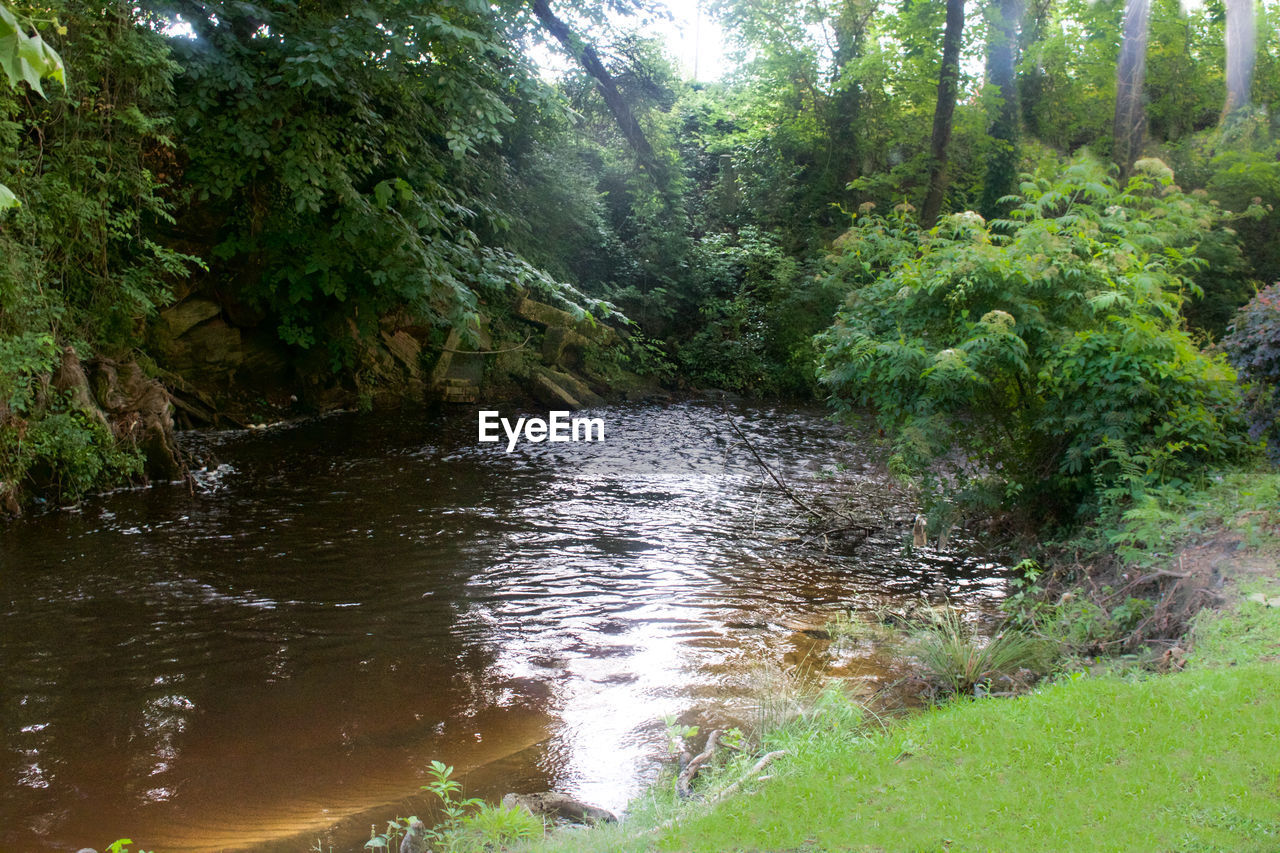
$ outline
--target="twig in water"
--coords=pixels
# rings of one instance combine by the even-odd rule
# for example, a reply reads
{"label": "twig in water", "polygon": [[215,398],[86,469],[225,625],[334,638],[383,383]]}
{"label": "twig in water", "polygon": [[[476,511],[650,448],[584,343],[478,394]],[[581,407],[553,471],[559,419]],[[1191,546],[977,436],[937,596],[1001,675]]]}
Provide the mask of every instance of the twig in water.
{"label": "twig in water", "polygon": [[812,516],[819,518],[825,518],[827,514],[817,510],[794,493],[767,464],[728,411],[725,410],[726,419],[731,428],[749,451],[763,470],[769,475],[784,494],[793,502]]}
{"label": "twig in water", "polygon": [[822,532],[815,534],[802,542],[802,547],[807,547],[820,538],[827,544],[827,537],[834,534],[855,530],[859,531],[861,534],[860,540],[864,540],[870,537],[873,529],[864,523],[860,522],[854,522],[852,523],[844,524],[824,530]]}

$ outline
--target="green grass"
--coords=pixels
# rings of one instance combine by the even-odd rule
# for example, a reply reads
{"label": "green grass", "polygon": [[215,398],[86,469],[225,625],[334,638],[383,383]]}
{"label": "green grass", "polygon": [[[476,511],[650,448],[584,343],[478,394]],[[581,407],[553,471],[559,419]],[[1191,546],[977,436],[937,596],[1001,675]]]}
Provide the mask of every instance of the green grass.
{"label": "green grass", "polygon": [[967,694],[996,676],[1013,674],[1023,667],[1042,672],[1051,655],[1044,640],[1011,628],[989,638],[979,637],[954,608],[946,607],[932,610],[918,624],[912,650],[924,669],[925,677],[942,687],[947,694]]}
{"label": "green grass", "polygon": [[[1191,632],[1192,648],[1191,665],[1199,667],[1229,667],[1262,661],[1280,667],[1280,613],[1280,609],[1245,598],[1228,614],[1212,611],[1202,611]],[[1243,585],[1241,595],[1260,595],[1270,601],[1280,595],[1280,566],[1276,566],[1276,576],[1268,582],[1260,581]]]}
{"label": "green grass", "polygon": [[[1197,648],[1186,671],[1160,677],[1072,676],[1021,698],[956,702],[873,731],[847,713],[829,727],[809,719],[780,729],[766,748],[791,747],[795,756],[771,767],[772,779],[712,807],[692,805],[679,812],[650,806],[647,814],[608,832],[591,832],[550,840],[548,849],[612,850],[1159,851],[1280,851],[1280,665],[1269,659],[1280,652],[1280,609],[1247,602],[1228,614],[1203,614],[1196,627]],[[675,814],[679,821],[657,832],[644,830]]]}

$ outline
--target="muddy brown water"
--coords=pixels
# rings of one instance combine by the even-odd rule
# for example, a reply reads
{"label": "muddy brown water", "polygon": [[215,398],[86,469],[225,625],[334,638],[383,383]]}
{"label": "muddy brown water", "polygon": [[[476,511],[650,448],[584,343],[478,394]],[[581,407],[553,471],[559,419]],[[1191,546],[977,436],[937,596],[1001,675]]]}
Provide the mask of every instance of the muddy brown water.
{"label": "muddy brown water", "polygon": [[149,851],[306,850],[319,837],[341,849],[358,849],[371,824],[407,812],[433,758],[455,765],[473,796],[556,788],[617,811],[658,773],[665,748],[664,715],[709,725],[749,718],[753,686],[762,668],[795,668],[808,660],[873,685],[894,675],[885,655],[864,645],[838,657],[795,628],[846,608],[867,609],[945,586],[958,601],[991,602],[1003,590],[999,569],[959,535],[945,553],[907,549],[910,513],[877,474],[877,451],[815,410],[742,404],[731,410],[764,458],[789,481],[818,485],[833,472],[884,520],[863,544],[827,554],[795,545],[796,516],[723,422],[720,407],[697,402],[604,408],[605,443],[478,445],[474,411],[407,417],[341,415],[269,430],[188,436],[188,441],[217,460],[192,489],[176,486],[118,492],[0,527],[0,724],[4,734],[0,851],[74,850],[130,836]]}

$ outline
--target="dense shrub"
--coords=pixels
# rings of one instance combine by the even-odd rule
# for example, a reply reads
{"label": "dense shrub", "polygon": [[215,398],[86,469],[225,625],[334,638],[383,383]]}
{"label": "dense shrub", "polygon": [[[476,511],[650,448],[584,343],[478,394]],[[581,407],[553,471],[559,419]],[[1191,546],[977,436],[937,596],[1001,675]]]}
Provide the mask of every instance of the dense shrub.
{"label": "dense shrub", "polygon": [[126,353],[139,342],[140,320],[171,299],[171,290],[198,260],[160,244],[158,236],[171,222],[176,203],[172,182],[178,170],[170,139],[171,80],[176,70],[160,33],[143,25],[133,4],[107,0],[63,0],[50,4],[15,4],[24,31],[38,23],[57,44],[69,67],[65,87],[45,84],[46,99],[32,96],[31,79],[12,88],[0,81],[0,180],[21,204],[0,212],[0,497],[35,490],[58,500],[73,500],[90,491],[140,474],[139,452],[117,444],[107,426],[47,389],[63,346],[73,344],[82,357],[95,353]]}
{"label": "dense shrub", "polygon": [[974,213],[954,214],[928,233],[918,229],[905,206],[886,218],[866,210],[842,241],[835,276],[850,289],[848,301],[820,342],[823,352],[820,375],[840,408],[869,407],[894,443],[894,463],[920,478],[928,493],[990,508],[1022,507],[1041,520],[1071,521],[1103,500],[1119,501],[1154,484],[1184,483],[1205,465],[1245,449],[1233,371],[1221,356],[1205,354],[1191,341],[1179,311],[1193,269],[1198,235],[1215,227],[1214,209],[1174,188],[1170,171],[1160,161],[1140,161],[1138,175],[1120,189],[1098,163],[1080,159],[1055,180],[1040,179],[1022,183],[1023,198],[1006,221],[987,223]]}
{"label": "dense shrub", "polygon": [[1228,359],[1239,372],[1241,380],[1249,383],[1245,393],[1251,438],[1267,440],[1271,459],[1280,464],[1280,282],[1260,292],[1238,312],[1222,345]]}
{"label": "dense shrub", "polygon": [[701,239],[690,256],[690,291],[697,303],[697,319],[690,337],[678,350],[678,362],[684,373],[695,380],[719,387],[760,394],[808,395],[812,393],[813,337],[838,303],[833,292],[814,277],[812,268],[782,250],[777,234],[744,227],[738,234],[714,233]]}

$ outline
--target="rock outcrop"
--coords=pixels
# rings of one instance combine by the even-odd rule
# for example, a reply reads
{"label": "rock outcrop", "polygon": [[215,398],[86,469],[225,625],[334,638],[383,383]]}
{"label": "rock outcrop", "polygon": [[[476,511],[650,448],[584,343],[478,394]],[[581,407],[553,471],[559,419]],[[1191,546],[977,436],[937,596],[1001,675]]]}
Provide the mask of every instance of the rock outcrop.
{"label": "rock outcrop", "polygon": [[[167,372],[166,380],[179,391],[180,408],[196,421],[216,422],[220,413],[243,408],[233,402],[245,398],[265,399],[274,395],[288,401],[294,379],[286,351],[272,330],[260,327],[242,328],[233,322],[225,305],[200,295],[191,295],[160,312],[151,328],[149,345],[157,361]],[[243,418],[232,415],[225,419],[232,424],[242,422]],[[187,409],[181,402],[192,403],[194,410]]]}
{"label": "rock outcrop", "polygon": [[[484,352],[490,349],[492,342],[486,318],[481,317],[473,321],[466,336],[456,327],[450,333],[431,373],[431,388],[444,403],[471,403],[476,402],[486,369]],[[468,339],[473,345],[466,346]]]}
{"label": "rock outcrop", "polygon": [[156,379],[147,376],[136,361],[120,361],[98,357],[82,363],[71,346],[63,349],[60,367],[52,378],[52,387],[67,394],[73,406],[106,426],[119,442],[139,449],[144,456],[146,477],[156,480],[173,480],[182,478],[186,472],[175,436],[170,396],[163,384]]}
{"label": "rock outcrop", "polygon": [[535,400],[553,409],[579,409],[601,405],[605,396],[651,385],[600,355],[625,344],[624,334],[591,316],[567,311],[518,292],[508,304],[482,304],[468,330],[453,329],[442,342],[439,327],[416,318],[405,308],[382,315],[373,334],[351,322],[349,349],[356,364],[335,373],[320,349],[297,353],[279,341],[263,317],[246,315],[225,297],[206,288],[187,293],[179,302],[164,309],[152,323],[149,342],[183,426],[239,425],[340,408],[391,408],[433,401],[468,404]]}
{"label": "rock outcrop", "polygon": [[597,394],[580,378],[565,370],[556,370],[543,367],[535,370],[532,376],[532,392],[539,401],[553,409],[564,408],[575,410],[603,404],[603,398]]}
{"label": "rock outcrop", "polygon": [[[171,397],[163,384],[145,373],[136,361],[97,357],[82,362],[74,348],[67,345],[61,352],[57,368],[51,373],[38,377],[35,395],[30,408],[18,413],[0,401],[0,428],[22,439],[46,416],[69,409],[80,414],[111,435],[120,446],[137,449],[143,458],[143,479],[169,481],[184,478],[188,472],[175,437]],[[44,464],[18,471],[21,482],[0,481],[0,514],[20,516],[26,491],[33,486],[38,489],[53,482],[58,472]]]}

